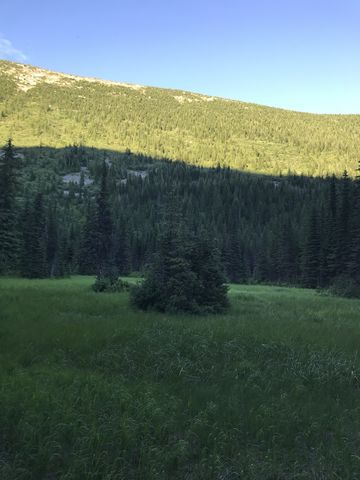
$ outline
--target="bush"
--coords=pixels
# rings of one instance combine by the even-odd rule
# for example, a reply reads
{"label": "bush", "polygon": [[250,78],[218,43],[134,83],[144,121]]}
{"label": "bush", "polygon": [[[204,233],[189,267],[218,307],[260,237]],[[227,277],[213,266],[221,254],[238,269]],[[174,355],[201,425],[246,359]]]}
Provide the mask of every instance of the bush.
{"label": "bush", "polygon": [[108,292],[113,293],[126,291],[130,291],[130,283],[126,282],[119,278],[115,278],[103,276],[97,276],[95,282],[92,286],[92,289],[96,292]]}

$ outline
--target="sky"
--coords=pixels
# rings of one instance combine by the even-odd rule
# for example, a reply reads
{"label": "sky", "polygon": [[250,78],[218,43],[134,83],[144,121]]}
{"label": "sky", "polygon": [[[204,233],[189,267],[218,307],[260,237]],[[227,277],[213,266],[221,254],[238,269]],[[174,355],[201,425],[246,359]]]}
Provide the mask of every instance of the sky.
{"label": "sky", "polygon": [[0,37],[0,58],[27,63],[57,71],[118,81],[185,90],[300,111],[319,113],[360,113],[360,0],[354,0],[115,0],[1,0]]}

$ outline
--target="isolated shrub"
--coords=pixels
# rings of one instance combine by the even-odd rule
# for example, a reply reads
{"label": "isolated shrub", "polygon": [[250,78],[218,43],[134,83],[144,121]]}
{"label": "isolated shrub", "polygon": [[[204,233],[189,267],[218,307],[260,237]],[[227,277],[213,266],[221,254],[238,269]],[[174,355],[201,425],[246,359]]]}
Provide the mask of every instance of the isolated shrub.
{"label": "isolated shrub", "polygon": [[101,276],[97,275],[95,282],[92,286],[92,289],[96,292],[113,292],[113,293],[117,292],[130,291],[130,283],[126,282],[119,278],[110,277],[106,276]]}
{"label": "isolated shrub", "polygon": [[115,282],[111,283],[109,288],[108,289],[109,292],[115,292],[113,293],[120,292],[129,291],[131,287],[131,286],[128,282],[121,280],[123,279],[118,278]]}
{"label": "isolated shrub", "polygon": [[96,278],[95,282],[92,286],[92,289],[96,292],[102,292],[106,291],[110,288],[111,284],[112,283],[110,278],[108,277],[98,275]]}

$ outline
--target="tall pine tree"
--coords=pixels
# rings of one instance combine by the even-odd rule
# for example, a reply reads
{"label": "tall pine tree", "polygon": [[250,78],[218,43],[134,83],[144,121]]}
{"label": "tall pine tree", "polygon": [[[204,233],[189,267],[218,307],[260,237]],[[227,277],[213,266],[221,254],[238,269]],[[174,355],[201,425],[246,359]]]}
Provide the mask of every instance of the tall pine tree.
{"label": "tall pine tree", "polygon": [[303,256],[303,285],[309,288],[315,288],[319,285],[320,275],[320,259],[321,259],[319,230],[317,213],[315,207],[311,212],[307,228],[307,234],[304,247]]}
{"label": "tall pine tree", "polygon": [[348,272],[351,278],[360,284],[360,161],[359,161],[355,183],[354,188],[353,208],[352,209],[353,212],[351,222],[351,238],[350,253],[348,265]]}
{"label": "tall pine tree", "polygon": [[93,201],[90,200],[86,206],[85,219],[81,234],[78,259],[79,274],[90,275],[98,273],[97,262],[97,221],[96,206]]}
{"label": "tall pine tree", "polygon": [[337,267],[338,267],[337,256],[338,249],[337,244],[338,240],[337,235],[337,214],[338,210],[337,203],[336,179],[333,174],[330,181],[329,191],[327,205],[327,210],[323,232],[324,267],[323,272],[324,283],[329,284],[332,279],[336,277]]}
{"label": "tall pine tree", "polygon": [[49,275],[47,259],[47,236],[46,215],[42,193],[37,193],[31,206],[27,201],[24,212],[23,242],[22,257],[22,275],[29,278],[43,278]]}
{"label": "tall pine tree", "polygon": [[4,148],[3,154],[0,158],[0,273],[8,273],[17,269],[18,251],[18,240],[16,206],[16,196],[17,180],[16,161],[13,146],[10,138]]}
{"label": "tall pine tree", "polygon": [[101,175],[100,189],[96,201],[97,205],[96,218],[96,230],[95,234],[96,242],[96,264],[98,277],[116,277],[116,270],[114,258],[113,239],[113,223],[109,199],[108,178],[108,168],[105,161],[103,161]]}
{"label": "tall pine tree", "polygon": [[341,182],[341,186],[339,204],[339,209],[337,217],[336,238],[337,236],[336,266],[336,272],[337,276],[346,274],[348,265],[350,258],[350,206],[351,208],[350,200],[351,190],[350,192],[351,183],[347,172],[345,169]]}

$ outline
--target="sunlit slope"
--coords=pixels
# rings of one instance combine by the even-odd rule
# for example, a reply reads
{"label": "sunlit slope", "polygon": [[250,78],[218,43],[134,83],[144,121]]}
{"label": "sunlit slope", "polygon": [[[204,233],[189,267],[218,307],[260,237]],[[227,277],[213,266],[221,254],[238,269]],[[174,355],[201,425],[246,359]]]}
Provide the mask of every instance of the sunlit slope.
{"label": "sunlit slope", "polygon": [[40,144],[59,147],[74,143],[81,143],[90,146],[137,152],[159,157],[165,157],[205,166],[225,165],[246,171],[279,174],[288,172],[318,175],[334,172],[340,174],[346,168],[353,174],[360,154],[360,115],[314,115],[283,110],[180,91],[125,84],[72,76],[5,61],[0,61],[0,141],[4,142],[10,135],[16,145],[31,146]]}

